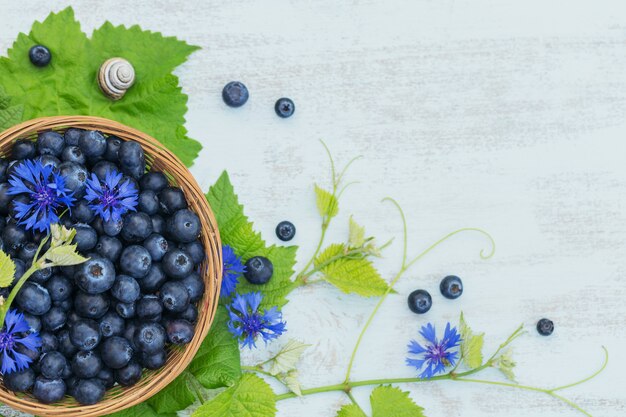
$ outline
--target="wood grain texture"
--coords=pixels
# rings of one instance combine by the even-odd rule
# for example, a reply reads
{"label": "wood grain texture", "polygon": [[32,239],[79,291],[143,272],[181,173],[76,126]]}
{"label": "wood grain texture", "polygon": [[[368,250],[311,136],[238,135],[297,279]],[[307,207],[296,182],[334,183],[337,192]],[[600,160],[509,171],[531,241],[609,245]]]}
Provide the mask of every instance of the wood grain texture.
{"label": "wood grain texture", "polygon": [[[300,267],[314,248],[319,231],[311,183],[328,184],[328,163],[318,139],[325,139],[340,162],[362,153],[363,157],[348,176],[361,182],[346,193],[330,241],[345,238],[350,213],[382,240],[401,236],[400,221],[391,206],[378,203],[387,195],[397,198],[409,216],[409,252],[416,253],[447,232],[464,226],[479,226],[491,232],[499,245],[495,258],[481,262],[477,253],[486,243],[477,235],[459,236],[416,265],[398,285],[398,295],[390,297],[366,337],[355,366],[354,379],[413,375],[403,363],[407,343],[427,319],[440,324],[456,318],[462,308],[473,327],[487,332],[486,348],[493,348],[522,321],[531,330],[515,347],[520,382],[554,386],[586,376],[601,364],[603,344],[613,355],[607,371],[594,381],[564,393],[597,417],[626,416],[626,366],[621,356],[626,349],[626,152],[626,4],[619,0],[568,0],[540,1],[487,0],[241,1],[139,1],[76,2],[74,10],[88,33],[105,19],[173,34],[203,47],[177,72],[189,97],[188,127],[191,136],[202,141],[204,149],[192,171],[205,190],[227,168],[250,216],[269,241],[276,241],[272,231],[278,221],[289,218],[297,225]],[[306,388],[341,381],[351,348],[375,301],[343,295],[325,286],[298,290],[285,310],[290,335],[313,345],[301,365],[302,382]],[[581,415],[544,395],[448,382],[406,386],[431,417],[574,416]],[[2,2],[0,49],[5,52],[19,31],[27,31],[33,19],[43,19],[50,9],[61,10],[67,1]],[[279,416],[331,417],[346,399],[340,394],[326,394],[279,403]],[[241,109],[228,109],[220,100],[221,87],[230,80],[241,80],[250,87],[251,100]],[[412,315],[405,306],[406,295],[416,287],[430,290],[436,304],[424,318]],[[463,298],[451,303],[437,295],[438,281],[449,272],[462,276],[467,288]],[[273,102],[280,96],[293,97],[297,107],[295,117],[283,121],[273,114]],[[401,251],[398,238],[378,265],[387,278],[397,270]],[[552,318],[558,327],[553,337],[541,338],[531,327],[543,315]],[[245,352],[247,363],[268,356],[267,351]],[[366,409],[370,390],[362,387],[355,394]]]}

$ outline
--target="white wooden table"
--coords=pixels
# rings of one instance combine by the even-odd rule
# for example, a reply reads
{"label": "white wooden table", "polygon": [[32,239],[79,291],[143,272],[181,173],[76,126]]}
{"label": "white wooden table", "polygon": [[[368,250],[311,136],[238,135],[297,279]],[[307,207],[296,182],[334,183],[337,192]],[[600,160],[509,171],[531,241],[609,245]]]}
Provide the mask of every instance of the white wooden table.
{"label": "white wooden table", "polygon": [[[612,360],[602,377],[565,393],[597,417],[626,416],[626,331],[626,4],[621,0],[498,0],[240,1],[73,1],[77,16],[88,33],[106,19],[175,35],[204,48],[177,71],[189,98],[188,127],[191,135],[205,146],[192,171],[205,190],[227,168],[250,217],[269,241],[276,242],[273,230],[277,222],[287,218],[297,224],[300,266],[311,253],[319,234],[311,183],[328,184],[327,160],[318,139],[325,139],[341,163],[360,153],[364,156],[348,177],[362,182],[347,192],[330,239],[344,239],[350,213],[380,240],[397,239],[378,266],[387,278],[399,268],[401,222],[391,206],[379,203],[384,196],[396,197],[409,216],[409,252],[416,253],[444,234],[459,227],[478,226],[491,232],[499,245],[495,258],[481,262],[477,253],[486,243],[477,235],[458,236],[414,267],[398,285],[398,295],[390,297],[366,337],[354,371],[355,379],[414,375],[404,364],[405,346],[427,319],[441,326],[463,311],[473,328],[487,331],[487,348],[493,349],[522,321],[531,331],[516,343],[519,382],[549,386],[572,381],[589,374],[601,364],[603,344],[610,350]],[[322,285],[294,293],[285,311],[290,335],[313,345],[300,367],[303,386],[310,387],[341,382],[353,342],[376,301],[346,295]],[[568,407],[540,394],[450,382],[405,386],[430,417],[533,416],[581,416]],[[4,55],[19,31],[28,31],[32,21],[64,7],[69,1],[1,2],[0,49]],[[333,416],[345,399],[339,392],[280,402],[278,416]],[[241,80],[249,87],[251,99],[242,109],[229,109],[221,101],[220,90],[229,80]],[[434,296],[434,308],[424,317],[413,316],[406,307],[406,295],[415,288],[427,288]],[[465,279],[465,295],[455,302],[444,300],[437,292],[439,280],[451,272]],[[280,96],[293,97],[297,107],[295,117],[283,121],[273,114],[273,102]],[[542,339],[531,327],[543,315],[556,321],[554,336]],[[367,409],[369,389],[357,389],[356,396]],[[266,350],[244,355],[247,362],[266,357]]]}

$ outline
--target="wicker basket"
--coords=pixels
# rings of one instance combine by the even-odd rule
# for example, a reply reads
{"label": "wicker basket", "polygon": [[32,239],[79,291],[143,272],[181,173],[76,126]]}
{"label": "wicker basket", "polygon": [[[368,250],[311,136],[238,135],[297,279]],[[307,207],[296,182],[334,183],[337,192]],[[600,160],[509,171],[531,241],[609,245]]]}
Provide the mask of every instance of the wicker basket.
{"label": "wicker basket", "polygon": [[144,370],[143,378],[133,387],[123,388],[118,385],[107,391],[103,400],[95,405],[87,406],[79,405],[72,397],[66,397],[64,401],[50,405],[42,404],[29,394],[17,394],[7,390],[4,385],[0,385],[0,402],[6,404],[15,409],[39,416],[88,417],[102,416],[119,411],[145,401],[162,389],[178,376],[190,363],[208,332],[212,322],[218,302],[222,271],[221,244],[216,221],[205,197],[195,180],[182,162],[155,139],[141,132],[111,120],[101,118],[84,116],[60,116],[35,119],[20,124],[0,133],[0,152],[5,155],[9,153],[13,142],[19,138],[36,138],[37,133],[48,130],[62,131],[70,127],[86,129],[95,129],[107,134],[113,134],[125,140],[134,140],[141,144],[146,156],[146,162],[149,167],[165,173],[171,183],[181,187],[192,210],[196,212],[200,218],[202,226],[201,238],[206,250],[206,259],[201,266],[200,273],[206,283],[206,289],[203,299],[198,302],[199,315],[194,338],[190,343],[181,348],[170,348],[166,365],[157,371]]}

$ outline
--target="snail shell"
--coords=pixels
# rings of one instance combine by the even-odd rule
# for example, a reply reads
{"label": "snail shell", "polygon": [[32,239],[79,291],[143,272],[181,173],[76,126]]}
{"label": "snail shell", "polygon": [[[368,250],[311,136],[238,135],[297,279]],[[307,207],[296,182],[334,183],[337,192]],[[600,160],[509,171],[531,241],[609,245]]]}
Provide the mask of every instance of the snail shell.
{"label": "snail shell", "polygon": [[114,100],[118,100],[122,98],[126,92],[133,84],[135,80],[135,72],[133,66],[126,59],[115,57],[117,58],[111,58],[104,62],[100,68],[98,75],[98,81],[100,88],[105,95]]}

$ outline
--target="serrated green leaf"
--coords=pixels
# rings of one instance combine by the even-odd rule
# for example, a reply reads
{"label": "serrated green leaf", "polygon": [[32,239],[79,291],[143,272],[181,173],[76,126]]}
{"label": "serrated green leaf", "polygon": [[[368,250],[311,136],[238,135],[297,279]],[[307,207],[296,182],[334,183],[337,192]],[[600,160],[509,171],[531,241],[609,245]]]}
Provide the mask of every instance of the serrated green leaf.
{"label": "serrated green leaf", "polygon": [[357,405],[353,404],[347,404],[342,407],[338,412],[336,417],[367,417],[363,412]]}
{"label": "serrated green leaf", "polygon": [[361,247],[365,242],[365,228],[354,221],[353,217],[351,215],[349,222],[349,245],[352,247]]}
{"label": "serrated green leaf", "polygon": [[484,333],[474,334],[465,321],[463,314],[461,312],[460,321],[461,347],[462,359],[466,366],[471,369],[474,369],[482,365],[483,359],[482,351],[484,343]]}
{"label": "serrated green leaf", "polygon": [[219,306],[216,313],[215,319],[207,336],[204,340],[190,365],[188,369],[204,387],[210,389],[231,386],[238,380],[241,374],[240,355],[238,342],[228,330],[227,326],[228,318],[228,314],[224,306]]}
{"label": "serrated green leaf", "polygon": [[135,406],[112,414],[107,415],[107,417],[176,417],[176,413],[169,413],[159,414],[146,403],[141,403]]}
{"label": "serrated green leaf", "polygon": [[88,259],[77,253],[76,244],[66,245],[56,247],[52,247],[48,250],[44,256],[47,260],[55,264],[55,266],[68,266],[80,264],[84,262]]}
{"label": "serrated green leaf", "polygon": [[186,381],[187,375],[185,371],[164,388],[160,390],[157,394],[150,398],[147,402],[157,413],[173,413],[186,408],[195,402],[195,396],[189,388]]}
{"label": "serrated green leaf", "polygon": [[279,378],[291,392],[295,393],[298,396],[302,396],[301,388],[299,380],[299,376],[298,371],[294,369],[285,374],[282,374]]}
{"label": "serrated green leaf", "polygon": [[[187,110],[187,97],[178,85],[178,78],[171,73],[174,68],[186,60],[187,56],[197,48],[179,40],[156,33],[142,30],[137,26],[130,27],[114,26],[107,22],[93,33],[92,39],[87,38],[76,20],[72,9],[68,8],[58,13],[52,13],[42,22],[35,22],[29,35],[20,34],[5,58],[0,58],[0,84],[12,98],[12,104],[23,107],[22,120],[55,115],[91,115],[109,118],[139,129],[156,138],[179,157],[186,165],[190,165],[201,149],[201,144],[187,137],[184,116]],[[109,57],[122,56],[129,60],[136,70],[136,83],[120,101],[112,101],[103,95],[97,84],[96,75],[101,64]],[[51,51],[53,58],[48,66],[40,68],[31,64],[28,58],[28,49],[38,43],[46,45]],[[0,126],[2,126],[3,114],[0,110]]]}
{"label": "serrated green leaf", "polygon": [[294,339],[290,339],[271,360],[268,364],[269,366],[268,370],[272,375],[276,375],[294,370],[303,353],[310,345],[300,342]]}
{"label": "serrated green leaf", "polygon": [[9,287],[12,283],[14,279],[15,271],[15,264],[11,258],[4,252],[0,250],[0,287]]}
{"label": "serrated green leaf", "polygon": [[423,413],[424,409],[413,402],[408,392],[404,392],[395,387],[389,386],[380,386],[373,390],[370,399],[373,417],[426,417]]}
{"label": "serrated green leaf", "polygon": [[267,383],[262,379],[255,375],[247,373],[243,375],[237,383],[211,400],[206,402],[193,412],[192,417],[273,417],[276,413],[276,405],[275,394]]}
{"label": "serrated green leaf", "polygon": [[237,255],[241,257],[245,263],[248,259],[255,256],[265,256],[273,262],[274,272],[272,278],[267,284],[259,285],[254,285],[242,280],[237,287],[237,291],[242,294],[260,290],[264,296],[260,308],[268,309],[274,306],[281,307],[287,303],[287,296],[294,287],[291,278],[296,260],[297,246],[267,246],[260,234],[254,231],[253,225],[244,214],[243,206],[239,202],[227,173],[225,171],[207,193],[207,198],[216,217],[222,242],[232,247]]}
{"label": "serrated green leaf", "polygon": [[317,185],[315,185],[316,202],[318,210],[320,216],[330,218],[335,217],[338,213],[339,209],[338,202],[335,196],[329,192],[321,188]]}
{"label": "serrated green leaf", "polygon": [[515,368],[516,364],[512,357],[512,349],[508,349],[508,350],[504,352],[495,359],[493,366],[500,370],[505,377],[509,380],[513,382],[517,383],[513,370]]}

